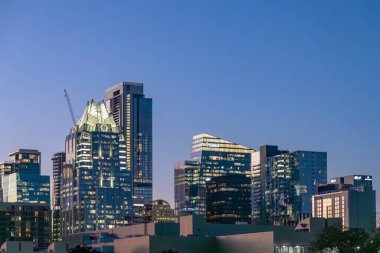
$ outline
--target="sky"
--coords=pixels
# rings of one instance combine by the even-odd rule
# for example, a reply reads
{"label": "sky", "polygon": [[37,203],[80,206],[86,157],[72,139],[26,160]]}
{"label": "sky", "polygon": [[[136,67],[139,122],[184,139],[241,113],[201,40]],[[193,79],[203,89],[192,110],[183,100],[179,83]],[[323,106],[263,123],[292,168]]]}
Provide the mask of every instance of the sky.
{"label": "sky", "polygon": [[[42,172],[52,175],[52,154],[64,150],[65,137],[69,134],[72,123],[63,90],[68,89],[76,117],[80,117],[88,99],[103,100],[105,89],[121,81],[143,82],[146,96],[153,98],[153,157],[154,197],[168,200],[173,204],[174,186],[173,163],[190,158],[192,136],[201,133],[208,133],[256,149],[265,144],[279,145],[279,149],[323,151],[328,152],[328,177],[356,174],[373,174],[376,191],[380,191],[380,172],[378,163],[380,135],[380,1],[323,0],[319,1],[221,1],[168,1],[26,1],[2,0],[0,6],[0,160],[7,160],[9,152],[19,148],[32,148],[42,151]],[[380,206],[380,193],[377,199],[378,211]]]}

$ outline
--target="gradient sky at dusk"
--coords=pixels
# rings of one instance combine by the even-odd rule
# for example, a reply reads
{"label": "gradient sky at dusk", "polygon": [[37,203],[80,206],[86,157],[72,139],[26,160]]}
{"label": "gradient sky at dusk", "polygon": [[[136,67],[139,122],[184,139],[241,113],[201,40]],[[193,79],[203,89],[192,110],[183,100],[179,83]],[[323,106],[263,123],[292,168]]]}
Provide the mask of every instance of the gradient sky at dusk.
{"label": "gradient sky at dusk", "polygon": [[[173,163],[190,157],[192,135],[204,132],[257,149],[262,144],[279,145],[280,149],[328,151],[328,177],[350,174],[373,174],[377,191],[380,190],[380,170],[378,161],[380,154],[380,1],[327,1],[119,1],[14,1],[2,0],[0,4],[0,160],[7,160],[7,153],[18,148],[36,148],[43,153],[43,173],[51,173],[52,165],[50,159],[53,153],[64,149],[64,142],[72,124],[62,89],[69,91],[76,116],[81,116],[87,99],[103,99],[105,89],[122,80],[144,82],[146,95],[153,98],[154,174],[154,197],[167,199],[173,204]],[[380,191],[377,202],[380,208]]]}

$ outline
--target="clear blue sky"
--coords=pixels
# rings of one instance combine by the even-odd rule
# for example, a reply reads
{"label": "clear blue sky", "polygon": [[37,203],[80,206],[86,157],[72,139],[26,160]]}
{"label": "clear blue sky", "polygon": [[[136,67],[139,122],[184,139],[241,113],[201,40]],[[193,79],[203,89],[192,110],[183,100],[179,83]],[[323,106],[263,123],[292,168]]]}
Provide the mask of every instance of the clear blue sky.
{"label": "clear blue sky", "polygon": [[64,142],[72,124],[63,94],[64,87],[69,90],[76,115],[80,116],[88,99],[102,99],[106,88],[122,80],[144,82],[146,96],[154,98],[154,197],[173,201],[173,163],[190,157],[192,135],[205,132],[254,148],[264,144],[276,144],[282,149],[328,151],[328,177],[357,173],[374,175],[377,190],[380,190],[379,152],[380,132],[380,1],[301,1],[68,1],[4,1],[0,1],[0,89],[1,95],[0,160],[6,160],[8,152],[20,147],[40,149],[43,156],[43,172],[51,174],[51,154],[64,149]]}

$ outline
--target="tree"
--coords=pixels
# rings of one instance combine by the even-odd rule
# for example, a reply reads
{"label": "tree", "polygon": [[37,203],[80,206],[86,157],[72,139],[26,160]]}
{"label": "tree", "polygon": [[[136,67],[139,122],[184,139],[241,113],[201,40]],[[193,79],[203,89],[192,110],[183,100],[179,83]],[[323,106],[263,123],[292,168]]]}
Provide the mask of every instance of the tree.
{"label": "tree", "polygon": [[342,253],[377,253],[380,248],[380,234],[369,235],[365,230],[361,229],[350,229],[346,231],[342,231],[339,227],[327,227],[317,234],[316,241],[312,242],[311,249],[315,252],[320,252],[324,250],[328,250],[337,252]]}
{"label": "tree", "polygon": [[90,246],[80,245],[81,246],[76,246],[76,247],[69,250],[69,253],[102,253],[98,251],[91,248]]}
{"label": "tree", "polygon": [[157,252],[158,253],[180,253],[178,251],[174,251],[170,249],[169,250],[165,250]]}

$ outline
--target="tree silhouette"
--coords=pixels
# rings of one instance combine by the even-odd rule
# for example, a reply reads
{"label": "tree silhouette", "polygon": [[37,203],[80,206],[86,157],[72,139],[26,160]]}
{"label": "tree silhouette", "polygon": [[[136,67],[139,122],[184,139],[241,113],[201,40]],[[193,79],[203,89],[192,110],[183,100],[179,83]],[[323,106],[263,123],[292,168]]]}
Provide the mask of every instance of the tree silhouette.
{"label": "tree silhouette", "polygon": [[102,253],[98,251],[91,248],[90,246],[80,245],[81,246],[76,246],[76,247],[69,250],[69,253]]}
{"label": "tree silhouette", "polygon": [[165,250],[157,252],[158,253],[180,253],[178,251],[174,251],[170,249],[169,250]]}
{"label": "tree silhouette", "polygon": [[328,250],[333,251],[339,253],[377,253],[380,248],[380,234],[369,235],[365,230],[361,229],[350,229],[346,231],[342,231],[340,227],[327,227],[320,232],[317,236],[316,240],[312,242],[311,248],[313,252],[321,252],[324,250]]}

